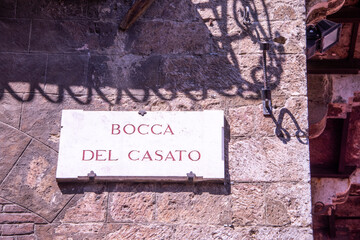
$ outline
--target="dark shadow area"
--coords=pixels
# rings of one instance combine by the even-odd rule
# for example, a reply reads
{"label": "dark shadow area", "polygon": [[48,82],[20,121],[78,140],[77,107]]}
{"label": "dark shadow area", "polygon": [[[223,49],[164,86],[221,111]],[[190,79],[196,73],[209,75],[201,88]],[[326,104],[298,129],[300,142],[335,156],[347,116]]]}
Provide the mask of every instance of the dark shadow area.
{"label": "dark shadow area", "polygon": [[[224,96],[240,96],[247,99],[259,99],[262,85],[262,54],[239,54],[234,48],[235,43],[249,37],[257,50],[261,47],[257,44],[264,40],[272,42],[273,36],[268,12],[264,0],[262,4],[267,21],[258,19],[259,11],[253,2],[235,0],[232,7],[234,19],[227,19],[229,10],[227,1],[223,1],[194,4],[189,0],[173,2],[180,7],[169,15],[165,14],[169,3],[162,1],[157,2],[126,33],[118,29],[118,24],[130,5],[131,1],[105,1],[96,0],[67,2],[60,6],[55,2],[38,0],[30,3],[23,1],[17,3],[16,20],[5,18],[0,20],[4,29],[11,27],[12,31],[5,32],[0,45],[0,63],[2,75],[0,82],[0,100],[5,92],[10,93],[15,100],[26,102],[32,101],[36,93],[41,94],[48,102],[61,103],[67,94],[80,104],[90,104],[95,94],[110,104],[118,104],[125,94],[137,102],[145,102],[153,94],[164,100],[171,100],[177,98],[179,93],[183,93],[194,101],[206,99],[211,89]],[[272,90],[278,86],[283,70],[282,65],[284,60],[281,54],[284,50],[282,46],[272,44],[267,63],[269,85]],[[242,17],[247,6],[250,10],[251,23],[246,25]],[[115,101],[109,98],[106,88],[110,88],[116,91]],[[198,12],[207,11],[214,17],[202,18]],[[229,32],[229,25],[236,23],[237,33]],[[217,35],[211,34],[216,24]],[[57,89],[50,90],[46,87],[50,85]],[[156,18],[162,18],[165,22],[158,22]],[[249,67],[249,63],[257,65]],[[21,93],[27,93],[25,98]],[[22,84],[21,90],[17,85]],[[81,87],[81,91],[76,90]]]}
{"label": "dark shadow area", "polygon": [[159,193],[172,192],[190,192],[196,194],[201,194],[206,192],[211,194],[220,195],[228,195],[231,193],[228,184],[218,183],[213,183],[199,182],[195,183],[189,182],[169,183],[165,182],[151,183],[145,182],[141,183],[133,182],[106,182],[96,182],[98,183],[90,182],[84,182],[82,183],[58,183],[60,189],[63,194],[82,194],[86,192],[94,192],[94,188],[98,190],[94,193],[100,194],[104,192],[155,192]]}
{"label": "dark shadow area", "polygon": [[271,117],[276,126],[275,131],[275,135],[285,144],[291,140],[291,137],[289,131],[288,131],[282,126],[283,124],[284,116],[287,114],[291,119],[296,128],[295,136],[300,143],[308,145],[309,141],[307,134],[304,130],[301,129],[296,119],[290,111],[286,108],[282,108],[280,111],[277,121],[276,119],[272,112],[271,113],[270,117]]}

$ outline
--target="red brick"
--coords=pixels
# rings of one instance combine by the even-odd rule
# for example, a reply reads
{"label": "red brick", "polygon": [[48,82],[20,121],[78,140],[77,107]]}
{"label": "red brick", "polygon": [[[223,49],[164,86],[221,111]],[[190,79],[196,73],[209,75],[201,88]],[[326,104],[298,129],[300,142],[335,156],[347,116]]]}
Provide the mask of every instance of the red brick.
{"label": "red brick", "polygon": [[12,203],[2,198],[0,198],[0,204],[9,204]]}
{"label": "red brick", "polygon": [[22,236],[16,236],[16,240],[35,240],[36,239],[34,235],[26,235]]}
{"label": "red brick", "polygon": [[9,223],[28,223],[32,222],[37,223],[46,223],[46,221],[40,217],[36,215],[29,213],[1,213],[0,216],[0,224]]}
{"label": "red brick", "polygon": [[0,240],[15,240],[15,238],[10,236],[2,236],[4,237],[0,237]]}
{"label": "red brick", "polygon": [[34,232],[34,224],[32,223],[27,223],[23,224],[6,224],[2,225],[2,234],[3,236],[10,235],[15,235],[20,234],[18,235],[25,234],[30,234]]}
{"label": "red brick", "polygon": [[27,210],[22,207],[19,206],[14,204],[10,204],[12,205],[5,205],[3,208],[3,212],[10,213],[23,213],[28,212]]}

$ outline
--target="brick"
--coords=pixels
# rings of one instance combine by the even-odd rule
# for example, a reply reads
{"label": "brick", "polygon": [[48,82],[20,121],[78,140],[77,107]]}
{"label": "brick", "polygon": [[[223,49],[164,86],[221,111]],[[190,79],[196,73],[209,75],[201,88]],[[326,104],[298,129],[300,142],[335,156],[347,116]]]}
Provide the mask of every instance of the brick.
{"label": "brick", "polygon": [[105,185],[98,184],[100,185],[88,185],[83,188],[84,194],[79,194],[74,197],[67,205],[62,211],[55,221],[76,223],[91,222],[105,222],[106,218],[106,212],[108,193],[104,192],[105,188]]}
{"label": "brick", "polygon": [[0,170],[0,181],[1,183],[12,168],[27,146],[31,139],[23,133],[17,130],[2,123],[0,123],[0,149],[2,149],[0,157],[0,163],[1,161]]}
{"label": "brick", "polygon": [[0,204],[10,204],[12,203],[3,198],[0,198]]}
{"label": "brick", "polygon": [[36,224],[35,227],[34,233],[38,240],[39,239],[52,239],[54,235],[54,226],[53,224],[49,224],[43,225],[45,224],[39,225],[41,224]]}
{"label": "brick", "polygon": [[128,36],[125,45],[125,49],[133,54],[141,55],[144,54],[148,55],[151,54],[172,54],[187,53],[200,54],[209,53],[211,48],[211,40],[207,29],[202,23],[190,22],[183,23],[179,22],[145,21],[146,22],[137,21],[128,31]]}
{"label": "brick", "polygon": [[15,237],[7,236],[0,236],[0,240],[16,240]]}
{"label": "brick", "polygon": [[168,185],[170,186],[161,186],[164,190],[168,188],[173,190],[157,194],[157,221],[165,223],[179,224],[183,223],[192,224],[224,224],[229,222],[231,218],[230,211],[231,204],[223,185],[222,188],[215,188],[216,186],[205,186],[192,190],[195,192],[189,192],[189,189],[178,186],[179,187]]}
{"label": "brick", "polygon": [[87,17],[91,19],[118,19],[123,17],[130,8],[131,4],[132,3],[128,1],[106,0],[93,0],[88,2]]}
{"label": "brick", "polygon": [[[56,181],[55,177],[57,154],[56,152],[38,141],[32,141],[16,165],[3,183],[0,190],[0,195],[5,196],[10,200],[23,206],[50,221],[53,220],[58,213],[67,203],[72,198],[73,194],[63,194],[60,189]],[[25,214],[9,214],[9,216],[20,217],[28,216]]]}
{"label": "brick", "polygon": [[21,236],[16,236],[16,240],[36,240],[36,237],[33,235],[25,235]]}
{"label": "brick", "polygon": [[[228,90],[232,90],[234,88],[243,86],[247,83],[242,80],[239,70],[231,64],[226,56],[219,55],[217,56],[205,55],[207,56],[174,56],[164,59],[163,69],[162,70],[166,76],[166,83],[175,83],[176,90],[187,93],[187,94],[191,91],[201,91],[214,90],[221,94],[225,95]],[[249,92],[253,89],[249,88]],[[238,94],[238,91],[233,94]]]}
{"label": "brick", "polygon": [[3,224],[2,227],[2,235],[6,236],[7,235],[15,235],[30,234],[34,232],[34,224],[32,223],[26,223],[24,224]]}
{"label": "brick", "polygon": [[0,112],[0,120],[1,122],[9,125],[15,128],[19,128],[20,123],[21,107],[21,102],[12,97],[12,95],[7,93],[4,93],[1,99]]}
{"label": "brick", "polygon": [[[160,0],[154,2],[147,10],[142,17],[142,19],[160,19],[164,20],[181,22],[190,21],[199,21],[200,18],[196,10],[197,10],[194,4],[190,1],[178,1],[180,0],[169,2],[165,0]],[[181,11],[178,10],[181,9]]]}
{"label": "brick", "polygon": [[27,210],[20,206],[13,204],[7,204],[9,205],[4,205],[3,210],[3,212],[10,213],[23,213],[28,212]]}
{"label": "brick", "polygon": [[107,236],[106,234],[106,239],[113,239],[111,240],[120,239],[172,239],[172,237],[174,230],[171,226],[161,225],[154,225],[156,224],[150,225],[127,225],[123,224],[119,230],[112,232],[108,232]]}
{"label": "brick", "polygon": [[75,94],[86,93],[88,85],[87,82],[87,78],[85,68],[89,58],[85,55],[50,55],[48,59],[48,63],[47,72],[45,92],[48,93],[56,93],[53,88],[51,88],[47,85],[55,85],[59,88],[62,87],[66,89],[70,89]]}
{"label": "brick", "polygon": [[8,51],[17,52],[24,52],[28,50],[29,38],[30,24],[30,20],[10,19],[0,19],[0,32],[2,33],[0,36],[0,52],[10,52]]}
{"label": "brick", "polygon": [[139,222],[144,223],[153,221],[155,216],[155,194],[151,192],[153,186],[151,185],[149,186],[141,184],[118,184],[110,188],[109,211],[110,222]]}
{"label": "brick", "polygon": [[261,225],[265,223],[265,196],[266,186],[265,184],[247,183],[239,183],[232,186],[232,191],[231,198],[233,217],[233,224],[236,226],[257,225]]}
{"label": "brick", "polygon": [[48,19],[81,19],[86,18],[87,4],[86,0],[65,1],[61,1],[42,0],[36,1],[18,0],[17,5],[16,14],[18,18]]}
{"label": "brick", "polygon": [[11,18],[15,17],[16,0],[4,0],[0,2],[0,9],[1,9],[0,13],[0,17],[6,17]]}
{"label": "brick", "polygon": [[117,26],[111,22],[103,22],[81,21],[80,20],[74,21],[66,20],[62,21],[56,20],[52,21],[38,20],[33,20],[31,42],[31,51],[41,51],[55,53],[67,53],[95,51],[110,47],[114,44],[114,41],[117,34]]}
{"label": "brick", "polygon": [[273,137],[264,137],[260,138],[253,138],[241,140],[232,140],[229,145],[229,166],[230,178],[235,181],[267,181],[310,181],[309,170],[309,162],[308,145],[300,143],[295,139],[293,139],[285,144],[277,138]]}
{"label": "brick", "polygon": [[[14,94],[21,95],[16,93],[25,92],[34,92],[36,87],[38,88],[45,83],[45,76],[47,56],[39,54],[0,54],[0,61],[1,65],[0,68],[4,75],[3,76],[0,81],[0,88],[3,87],[9,92],[10,92],[15,99]],[[18,97],[16,100],[21,101],[22,99]],[[28,102],[32,99],[27,99]]]}
{"label": "brick", "polygon": [[301,183],[292,183],[280,182],[278,183],[271,183],[266,191],[266,225],[272,225],[277,226],[282,225],[291,224],[291,226],[304,227],[309,227],[311,223],[311,217],[310,213],[311,211],[310,188],[308,182]]}
{"label": "brick", "polygon": [[0,222],[1,224],[18,223],[46,223],[46,221],[40,217],[34,214],[30,213],[0,213]]}

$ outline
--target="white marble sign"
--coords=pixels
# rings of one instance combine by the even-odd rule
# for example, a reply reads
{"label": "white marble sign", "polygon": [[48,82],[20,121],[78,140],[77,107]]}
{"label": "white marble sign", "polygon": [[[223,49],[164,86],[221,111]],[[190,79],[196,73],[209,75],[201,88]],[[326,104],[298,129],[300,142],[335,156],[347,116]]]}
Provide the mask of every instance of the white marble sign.
{"label": "white marble sign", "polygon": [[95,180],[120,181],[128,180],[133,181],[186,181],[189,177],[196,181],[217,180],[224,181],[224,116],[223,111],[174,112],[148,112],[142,116],[137,112],[63,110],[62,115],[60,145],[56,176],[58,181],[86,181],[90,178]]}

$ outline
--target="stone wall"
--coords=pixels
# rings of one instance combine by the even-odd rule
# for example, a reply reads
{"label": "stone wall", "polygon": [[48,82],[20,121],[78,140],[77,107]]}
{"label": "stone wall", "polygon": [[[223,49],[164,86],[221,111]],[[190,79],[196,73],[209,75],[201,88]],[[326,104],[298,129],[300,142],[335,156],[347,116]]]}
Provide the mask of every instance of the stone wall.
{"label": "stone wall", "polygon": [[[307,102],[305,42],[305,1],[275,0],[259,0],[253,1],[157,0],[131,28],[124,32],[118,29],[119,23],[131,5],[131,0],[1,0],[0,5],[0,149],[0,209],[1,239],[284,239],[312,239],[311,220],[309,153],[306,135],[307,129]],[[224,109],[228,126],[228,139],[226,169],[226,184],[202,183],[117,183],[57,184],[55,177],[62,109],[73,109],[119,111],[157,110],[176,111],[215,109]],[[262,53],[259,48],[259,40],[272,41],[267,61],[268,73],[273,100],[273,115],[267,118],[263,117],[260,90],[263,86]],[[249,5],[251,23],[245,26],[241,13]]]}

